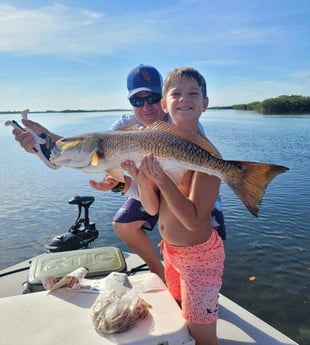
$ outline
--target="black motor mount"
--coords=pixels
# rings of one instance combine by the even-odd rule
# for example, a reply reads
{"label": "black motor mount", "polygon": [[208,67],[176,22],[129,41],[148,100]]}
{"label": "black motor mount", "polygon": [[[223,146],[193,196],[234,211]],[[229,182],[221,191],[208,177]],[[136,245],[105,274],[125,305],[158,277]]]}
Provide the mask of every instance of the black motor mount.
{"label": "black motor mount", "polygon": [[[95,223],[90,223],[89,218],[89,209],[90,205],[94,202],[95,198],[92,196],[76,196],[69,200],[69,204],[78,205],[78,215],[75,221],[66,233],[59,234],[52,239],[51,243],[45,246],[50,252],[57,252],[80,249],[89,247],[91,242],[95,240],[98,237],[99,233],[96,227]],[[84,210],[84,218],[81,218],[82,207]]]}

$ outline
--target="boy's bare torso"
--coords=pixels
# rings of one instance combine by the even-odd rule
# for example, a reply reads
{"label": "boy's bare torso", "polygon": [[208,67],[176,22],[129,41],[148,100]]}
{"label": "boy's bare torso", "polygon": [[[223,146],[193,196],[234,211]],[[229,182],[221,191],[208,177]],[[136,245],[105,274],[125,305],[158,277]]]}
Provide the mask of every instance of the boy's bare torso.
{"label": "boy's bare torso", "polygon": [[[211,217],[206,221],[205,226],[195,231],[190,231],[185,228],[180,221],[176,217],[161,194],[160,199],[160,208],[159,215],[160,213],[159,224],[159,230],[162,237],[165,240],[170,244],[180,246],[190,246],[199,244],[207,241],[211,233]],[[178,188],[182,194],[188,197],[189,195],[191,183],[194,172],[192,171],[187,171],[184,175],[182,180]]]}

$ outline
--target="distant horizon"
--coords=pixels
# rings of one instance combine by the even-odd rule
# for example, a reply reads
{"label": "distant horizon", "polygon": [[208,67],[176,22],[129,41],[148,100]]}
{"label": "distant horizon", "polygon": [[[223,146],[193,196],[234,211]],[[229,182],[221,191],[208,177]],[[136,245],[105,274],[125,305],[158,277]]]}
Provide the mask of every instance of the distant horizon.
{"label": "distant horizon", "polygon": [[[29,109],[29,113],[66,113],[89,112],[111,112],[113,111],[118,112],[133,112],[132,108],[116,108],[94,109],[84,109],[82,108],[78,109],[70,108],[66,108],[68,109],[56,110],[51,109],[43,110],[31,110]],[[225,106],[208,106],[208,110],[215,109],[224,109],[222,110],[229,109],[242,105],[250,105],[256,103],[261,103],[267,100],[272,99],[279,99],[283,97],[284,96],[289,98],[294,96],[307,98],[308,104],[310,96],[296,95],[279,95],[279,96],[267,98],[261,101],[253,101],[248,103],[244,103],[236,104]],[[28,109],[29,108],[26,108],[22,110],[10,110],[0,111],[0,114],[16,114],[20,113],[26,109]],[[243,109],[239,108],[239,110],[254,110],[252,109]]]}
{"label": "distant horizon", "polygon": [[[133,112],[133,110],[131,109],[88,109],[90,110],[82,109],[67,109],[63,110],[39,110],[29,111],[29,113],[68,113],[87,112],[111,112],[113,111],[118,112],[122,112],[124,111],[129,112]],[[24,108],[23,110],[19,111],[20,110],[6,111],[0,111],[0,114],[18,114],[25,110]],[[208,107],[208,109],[230,109],[234,106],[224,106],[222,107]]]}
{"label": "distant horizon", "polygon": [[[101,112],[120,111],[132,111],[132,109],[88,109],[90,110],[84,109],[66,109],[62,110],[35,110],[33,111],[29,110],[29,113],[61,113],[88,112]],[[0,111],[0,114],[16,114],[20,113],[26,109],[24,109],[22,110],[4,111]]]}

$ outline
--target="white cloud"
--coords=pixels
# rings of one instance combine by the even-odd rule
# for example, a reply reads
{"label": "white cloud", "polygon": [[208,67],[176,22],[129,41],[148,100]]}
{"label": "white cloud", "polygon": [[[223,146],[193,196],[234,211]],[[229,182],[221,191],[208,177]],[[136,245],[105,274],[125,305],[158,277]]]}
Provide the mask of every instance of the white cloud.
{"label": "white cloud", "polygon": [[[117,51],[121,51],[135,43],[140,43],[144,40],[148,41],[150,37],[157,34],[156,26],[153,21],[143,20],[136,21],[135,18],[130,18],[119,15],[117,20],[114,18],[109,18],[102,13],[83,9],[78,10],[57,4],[48,7],[44,7],[33,9],[18,8],[11,5],[0,4],[0,11],[1,15],[0,20],[0,52],[16,52],[30,54],[45,54],[74,55],[94,53],[105,54],[110,54]],[[147,37],[141,36],[141,32],[148,33]]]}
{"label": "white cloud", "polygon": [[[245,7],[243,1],[238,0],[225,4],[213,1],[183,0],[162,3],[160,7],[154,2],[132,3],[93,1],[82,0],[77,2],[64,1],[67,5],[55,3],[32,8],[22,0],[19,7],[0,2],[0,57],[4,67],[1,73],[0,90],[6,104],[2,103],[1,108],[8,109],[20,102],[32,102],[33,108],[73,108],[76,101],[82,108],[111,107],[127,107],[126,95],[121,95],[127,70],[132,66],[141,62],[153,64],[159,68],[164,75],[175,67],[189,65],[198,68],[207,78],[211,106],[245,103],[285,94],[309,94],[310,77],[307,43],[302,33],[308,30],[306,23],[301,21],[302,12],[298,14],[298,24],[294,24],[296,14],[292,17],[291,6],[281,7],[282,16],[274,2],[262,12],[262,4],[251,2]],[[13,60],[7,59],[6,53],[11,53]],[[108,92],[117,88],[114,95]],[[92,95],[99,90],[102,94]],[[19,89],[19,97],[15,96]]]}
{"label": "white cloud", "polygon": [[[198,11],[186,2],[181,2],[178,6],[160,9],[148,13],[143,16],[129,7],[122,13],[109,14],[84,8],[70,8],[58,3],[52,5],[33,9],[29,9],[0,3],[0,52],[17,52],[29,54],[46,54],[50,53],[64,56],[69,55],[92,54],[111,54],[129,49],[143,49],[158,45],[159,50],[164,47],[165,53],[169,55],[184,50],[184,43],[188,50],[199,47],[208,51],[220,46],[222,48],[234,45],[259,43],[272,40],[278,33],[278,29],[247,27],[240,19],[223,14],[212,15],[205,12],[205,5]],[[229,18],[229,24],[225,23],[222,17]],[[180,26],[180,22],[187,24]]]}

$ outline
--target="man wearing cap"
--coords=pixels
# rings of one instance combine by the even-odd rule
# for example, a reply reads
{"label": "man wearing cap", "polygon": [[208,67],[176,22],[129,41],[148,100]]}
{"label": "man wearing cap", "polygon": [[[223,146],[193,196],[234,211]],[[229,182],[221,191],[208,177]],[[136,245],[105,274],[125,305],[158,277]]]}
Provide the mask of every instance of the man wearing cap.
{"label": "man wearing cap", "polygon": [[[105,191],[111,190],[114,192],[120,192],[128,198],[114,216],[113,221],[114,230],[127,246],[142,258],[148,266],[151,271],[157,274],[160,278],[164,280],[164,269],[158,254],[153,245],[146,232],[153,230],[158,220],[158,216],[151,216],[145,212],[139,200],[138,191],[136,181],[129,176],[125,176],[125,183],[120,183],[111,176],[105,176],[103,180],[99,182],[92,180],[89,182],[91,187],[98,190]],[[162,93],[162,76],[155,67],[141,64],[130,71],[127,77],[128,98],[133,110],[133,114],[124,114],[117,120],[112,125],[110,129],[114,130],[122,126],[138,124],[138,125],[147,126],[158,120],[170,122],[170,117],[162,110],[160,102]],[[34,142],[30,132],[22,132],[15,129],[13,131],[15,138],[26,151],[33,153]],[[220,207],[220,198],[214,210],[213,221],[215,227],[225,241],[226,235],[223,214]],[[39,134],[44,133],[50,137],[53,143],[62,137],[51,132],[40,124],[29,120],[23,120],[24,125]],[[200,125],[200,129],[204,134],[204,129]]]}
{"label": "man wearing cap", "polygon": [[[101,182],[90,181],[90,185],[95,189],[104,191],[111,190],[114,192],[120,192],[128,198],[114,216],[113,221],[113,228],[118,235],[126,244],[130,248],[144,260],[151,271],[157,274],[164,280],[164,272],[162,263],[153,245],[146,232],[153,230],[158,220],[158,216],[151,216],[145,212],[140,202],[136,182],[129,176],[125,176],[125,183],[119,183],[110,176],[106,176]],[[138,125],[147,126],[158,120],[164,121],[168,121],[168,116],[163,111],[160,103],[162,91],[162,77],[155,67],[145,65],[139,65],[130,71],[127,77],[128,98],[133,108],[133,114],[123,114],[117,121],[112,124],[111,129],[114,130],[122,126],[138,124]]]}

